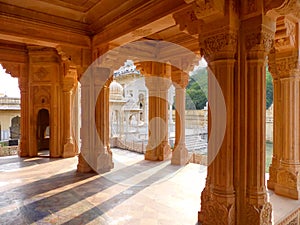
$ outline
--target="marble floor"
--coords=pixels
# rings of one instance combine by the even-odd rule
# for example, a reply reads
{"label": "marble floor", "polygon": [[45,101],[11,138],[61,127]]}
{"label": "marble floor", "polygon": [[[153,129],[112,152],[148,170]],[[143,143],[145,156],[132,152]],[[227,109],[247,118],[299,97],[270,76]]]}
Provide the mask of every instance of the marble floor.
{"label": "marble floor", "polygon": [[[189,164],[185,167],[173,166],[170,161],[160,162],[145,161],[143,155],[117,149],[113,149],[115,167],[111,172],[100,175],[92,173],[82,174],[76,173],[77,157],[65,159],[51,159],[43,156],[32,158],[20,158],[16,156],[0,157],[0,225],[57,224],[83,225],[88,224],[105,225],[197,225],[197,213],[200,207],[200,193],[204,187],[207,167],[196,164]],[[268,191],[268,196],[273,208],[273,224],[288,224],[287,215],[299,213],[300,205],[300,200],[293,200],[275,195],[272,191]]]}
{"label": "marble floor", "polygon": [[172,166],[169,161],[163,162],[152,162],[143,160],[143,155],[120,150],[113,148],[115,168],[111,172],[101,175],[91,173],[85,174],[76,174],[77,157],[65,159],[51,159],[46,157],[26,158],[20,158],[16,156],[0,157],[0,224],[22,225],[27,224],[68,224],[73,225],[80,224],[115,225],[123,224],[130,225],[197,225],[197,213],[200,207],[200,193],[204,186],[206,174],[206,167],[195,164],[190,164],[184,167]]}

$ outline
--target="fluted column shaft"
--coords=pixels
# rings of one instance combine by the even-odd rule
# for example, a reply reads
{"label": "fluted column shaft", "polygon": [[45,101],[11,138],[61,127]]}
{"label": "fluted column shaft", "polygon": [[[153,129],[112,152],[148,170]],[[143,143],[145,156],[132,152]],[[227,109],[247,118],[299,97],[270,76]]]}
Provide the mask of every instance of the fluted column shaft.
{"label": "fluted column shaft", "polygon": [[110,69],[94,67],[95,68],[91,68],[91,75],[86,77],[82,81],[82,126],[81,135],[82,141],[81,154],[79,158],[78,171],[82,172],[86,172],[93,170],[99,173],[106,172],[113,168],[112,155],[109,142],[109,86],[111,81],[110,74]]}
{"label": "fluted column shaft", "polygon": [[272,210],[271,204],[268,202],[265,184],[265,168],[266,162],[265,158],[266,152],[266,134],[265,130],[266,122],[266,61],[269,52],[273,45],[275,30],[275,22],[261,15],[242,22],[240,52],[241,56],[241,71],[238,77],[239,88],[237,94],[236,100],[239,104],[236,113],[238,120],[237,126],[240,132],[239,137],[236,141],[239,154],[239,160],[235,162],[238,169],[238,174],[236,183],[239,196],[238,204],[240,209],[239,214],[239,224],[255,225],[264,224],[271,224]]}
{"label": "fluted column shaft", "polygon": [[68,72],[63,81],[63,92],[64,112],[64,147],[62,156],[65,157],[72,157],[76,155],[75,147],[72,132],[72,108],[73,88],[75,87],[77,79],[77,73],[76,68],[70,68]]}
{"label": "fluted column shaft", "polygon": [[186,89],[185,89],[188,83],[189,79],[189,78],[188,74],[180,72],[179,73],[177,72],[176,74],[172,73],[172,80],[175,86],[175,142],[174,149],[172,155],[171,163],[175,165],[184,165],[189,162],[188,161],[188,152],[186,147],[185,138],[185,111]]}
{"label": "fluted column shaft", "polygon": [[[276,43],[272,51],[269,56],[269,68],[274,80],[274,136],[272,164],[270,166],[270,177],[268,181],[268,187],[275,190],[275,193],[281,195],[295,199],[300,198],[300,142],[300,126],[299,122],[300,118],[300,81],[299,58],[299,43],[293,40],[299,39],[299,23],[295,23],[290,17],[280,17],[277,21]],[[282,40],[285,40],[282,44]]]}
{"label": "fluted column shaft", "polygon": [[159,160],[161,161],[167,159],[170,154],[170,146],[168,142],[168,90],[171,84],[170,79],[155,77],[156,76],[146,77],[146,86],[149,91],[149,105],[148,109],[149,111],[148,118],[149,122],[148,124],[149,134],[148,143],[146,147],[145,160]]}
{"label": "fluted column shaft", "polygon": [[29,109],[28,105],[29,101],[29,94],[28,75],[28,69],[29,68],[25,67],[24,72],[19,79],[19,85],[21,97],[21,130],[20,147],[19,156],[21,157],[25,157],[29,155],[29,141],[27,133],[28,133],[29,127]]}

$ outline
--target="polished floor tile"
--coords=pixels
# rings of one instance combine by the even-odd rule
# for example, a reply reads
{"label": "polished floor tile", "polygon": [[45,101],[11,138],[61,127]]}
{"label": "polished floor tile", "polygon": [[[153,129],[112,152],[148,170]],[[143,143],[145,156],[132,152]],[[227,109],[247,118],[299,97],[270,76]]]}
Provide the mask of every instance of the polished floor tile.
{"label": "polished floor tile", "polygon": [[0,157],[0,224],[67,224],[74,225],[78,224],[117,225],[125,224],[140,225],[190,225],[195,225],[197,221],[197,213],[200,207],[200,194],[204,186],[206,174],[206,167],[196,164],[192,164],[182,167],[171,165],[170,161],[162,162],[152,162],[143,160],[143,155],[116,149],[113,149],[115,167],[111,172],[100,175],[91,173],[85,174],[76,173],[77,158],[61,159],[51,159],[43,157],[29,158],[20,158],[16,156]]}

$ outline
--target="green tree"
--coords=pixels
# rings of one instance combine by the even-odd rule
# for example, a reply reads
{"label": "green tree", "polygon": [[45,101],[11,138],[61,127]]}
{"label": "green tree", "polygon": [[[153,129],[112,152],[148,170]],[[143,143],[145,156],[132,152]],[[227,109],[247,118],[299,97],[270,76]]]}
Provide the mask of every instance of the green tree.
{"label": "green tree", "polygon": [[207,88],[208,90],[207,83],[207,72],[206,68],[200,68],[197,70],[192,72],[189,83],[187,87],[186,94],[186,109],[195,109],[200,110],[198,109],[203,109],[207,101]]}
{"label": "green tree", "polygon": [[273,101],[273,84],[272,77],[270,73],[267,68],[266,75],[266,107],[267,109],[272,105]]}
{"label": "green tree", "polygon": [[[202,67],[199,68],[191,73],[190,80],[186,90],[186,109],[195,109],[200,110],[198,109],[203,109],[207,101],[208,89],[208,78],[207,69]],[[266,106],[267,110],[272,104],[273,102],[273,86],[272,77],[267,67],[266,74]]]}

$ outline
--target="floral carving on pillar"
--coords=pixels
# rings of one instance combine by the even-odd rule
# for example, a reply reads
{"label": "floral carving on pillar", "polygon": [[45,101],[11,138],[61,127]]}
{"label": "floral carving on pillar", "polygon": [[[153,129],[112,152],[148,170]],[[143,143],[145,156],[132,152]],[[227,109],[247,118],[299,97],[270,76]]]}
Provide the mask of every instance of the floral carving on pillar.
{"label": "floral carving on pillar", "polygon": [[284,170],[277,172],[277,182],[278,184],[282,184],[291,188],[297,188],[298,185],[299,187],[299,174],[294,173]]}
{"label": "floral carving on pillar", "polygon": [[[266,203],[262,206],[260,207],[256,207],[255,205],[247,203],[246,210],[247,220],[248,224],[253,224],[269,225],[273,223],[271,221],[272,207],[270,203]],[[256,215],[259,214],[259,216]]]}
{"label": "floral carving on pillar", "polygon": [[279,59],[276,59],[275,55],[271,54],[270,53],[269,59],[270,57],[269,63],[269,67],[270,71],[273,76],[284,77],[288,75],[297,71],[299,71],[300,72],[299,58],[298,53],[293,54],[289,54],[292,56],[283,57]]}
{"label": "floral carving on pillar", "polygon": [[236,53],[237,39],[237,34],[234,32],[223,32],[221,33],[215,34],[210,36],[202,37],[200,35],[200,46],[201,54],[205,56],[209,61],[212,60],[220,55],[220,57],[223,53],[221,52],[227,52],[228,54],[233,55]]}
{"label": "floral carving on pillar", "polygon": [[249,51],[253,51],[258,50],[258,51],[262,50],[267,53],[271,50],[274,44],[274,40],[275,36],[274,32],[265,30],[266,31],[261,31],[253,32],[249,33],[246,37],[246,49]]}
{"label": "floral carving on pillar", "polygon": [[221,203],[214,197],[212,193],[209,192],[209,187],[207,184],[206,186],[202,193],[201,198],[201,202],[206,204],[202,204],[201,208],[201,212],[199,214],[199,221],[204,223],[205,224],[217,224],[215,223],[222,225],[234,225],[235,223],[235,203]]}

